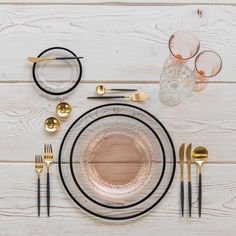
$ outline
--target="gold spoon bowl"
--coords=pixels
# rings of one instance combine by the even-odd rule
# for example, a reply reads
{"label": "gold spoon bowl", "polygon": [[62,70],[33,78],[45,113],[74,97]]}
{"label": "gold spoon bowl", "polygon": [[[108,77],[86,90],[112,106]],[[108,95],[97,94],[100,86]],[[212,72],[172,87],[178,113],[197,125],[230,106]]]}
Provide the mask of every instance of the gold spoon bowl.
{"label": "gold spoon bowl", "polygon": [[44,127],[47,132],[51,133],[55,133],[60,127],[60,121],[55,117],[50,117],[46,119],[44,123]]}
{"label": "gold spoon bowl", "polygon": [[56,114],[61,118],[69,118],[67,117],[71,114],[72,108],[70,104],[66,102],[61,102],[57,105],[56,110]]}
{"label": "gold spoon bowl", "polygon": [[96,88],[96,93],[100,95],[101,95],[105,94],[106,90],[107,90],[105,86],[101,85],[97,85]]}
{"label": "gold spoon bowl", "polygon": [[193,150],[193,151],[192,155],[194,162],[198,164],[199,168],[199,172],[201,173],[201,169],[204,162],[205,163],[207,161],[208,157],[208,151],[205,147],[201,146],[197,147]]}

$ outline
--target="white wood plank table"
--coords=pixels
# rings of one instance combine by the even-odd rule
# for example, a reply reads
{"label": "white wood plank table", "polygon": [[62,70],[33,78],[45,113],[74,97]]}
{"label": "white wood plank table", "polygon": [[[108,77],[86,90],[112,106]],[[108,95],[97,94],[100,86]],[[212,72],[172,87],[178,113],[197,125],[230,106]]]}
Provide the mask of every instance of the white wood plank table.
{"label": "white wood plank table", "polygon": [[[59,0],[55,1],[43,0],[32,2],[25,0],[4,1],[0,0],[0,151],[0,235],[147,235],[228,235],[236,235],[236,111],[236,11],[235,0],[210,1],[144,0],[119,0],[115,1],[83,0]],[[44,197],[41,218],[37,218],[36,189],[36,176],[34,170],[34,154],[42,152],[44,143],[52,143],[57,154],[63,135],[74,119],[90,108],[100,104],[100,101],[87,101],[86,96],[92,94],[98,81],[113,87],[122,82],[128,87],[136,86],[150,93],[150,101],[139,106],[143,107],[159,118],[170,132],[177,149],[182,142],[191,142],[195,145],[203,145],[209,148],[209,162],[204,166],[203,215],[200,220],[197,216],[197,181],[196,168],[194,168],[193,187],[193,219],[182,218],[180,213],[179,180],[178,168],[172,187],[162,202],[147,215],[127,223],[102,222],[89,216],[74,205],[63,188],[59,176],[57,164],[54,164],[52,175],[52,197],[51,218],[46,218],[45,177],[42,187]],[[158,96],[160,75],[163,61],[168,56],[167,41],[170,33],[183,28],[194,30],[198,34],[201,41],[201,49],[211,49],[217,51],[222,56],[224,65],[221,74],[211,81],[203,92],[195,94],[176,107],[167,107],[160,103]],[[58,134],[49,137],[43,130],[42,125],[45,118],[53,113],[58,100],[48,98],[37,89],[32,80],[31,65],[24,59],[30,55],[34,55],[51,46],[64,46],[84,56],[83,64],[84,72],[82,82],[75,91],[67,99],[73,106],[74,110],[71,118],[63,124]]]}

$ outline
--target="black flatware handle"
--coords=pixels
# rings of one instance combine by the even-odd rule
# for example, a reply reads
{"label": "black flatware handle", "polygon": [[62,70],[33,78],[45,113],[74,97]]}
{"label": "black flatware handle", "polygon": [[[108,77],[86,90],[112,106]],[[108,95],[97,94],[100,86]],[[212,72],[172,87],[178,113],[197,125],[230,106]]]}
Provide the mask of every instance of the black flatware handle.
{"label": "black flatware handle", "polygon": [[40,194],[41,196],[40,191],[40,177],[38,177],[38,188],[37,195],[38,209],[38,217],[40,217]]}
{"label": "black flatware handle", "polygon": [[62,60],[75,59],[83,59],[83,57],[56,57],[55,60]]}
{"label": "black flatware handle", "polygon": [[201,217],[202,203],[202,175],[203,174],[199,173],[199,194],[198,198],[199,208],[199,217]]}
{"label": "black flatware handle", "polygon": [[50,175],[48,171],[47,173],[47,212],[48,218],[50,215]]}
{"label": "black flatware handle", "polygon": [[191,217],[192,209],[192,188],[190,180],[188,183],[188,198],[189,212],[189,217]]}
{"label": "black flatware handle", "polygon": [[137,91],[139,89],[108,89],[111,91]]}
{"label": "black flatware handle", "polygon": [[185,182],[181,181],[181,208],[182,218],[184,215],[184,183]]}
{"label": "black flatware handle", "polygon": [[93,96],[91,97],[87,97],[87,99],[107,99],[120,98],[125,98],[125,96]]}

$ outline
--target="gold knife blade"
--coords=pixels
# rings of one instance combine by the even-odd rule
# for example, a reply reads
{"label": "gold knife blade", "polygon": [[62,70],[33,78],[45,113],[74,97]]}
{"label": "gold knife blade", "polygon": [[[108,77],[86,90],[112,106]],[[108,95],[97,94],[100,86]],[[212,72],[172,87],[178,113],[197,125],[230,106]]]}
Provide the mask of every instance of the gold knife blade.
{"label": "gold knife blade", "polygon": [[191,182],[191,171],[192,157],[192,144],[190,143],[187,148],[186,151],[187,160],[188,172],[188,181]]}
{"label": "gold knife blade", "polygon": [[180,165],[180,180],[183,181],[184,179],[184,161],[185,147],[185,143],[184,143],[180,146],[179,151]]}

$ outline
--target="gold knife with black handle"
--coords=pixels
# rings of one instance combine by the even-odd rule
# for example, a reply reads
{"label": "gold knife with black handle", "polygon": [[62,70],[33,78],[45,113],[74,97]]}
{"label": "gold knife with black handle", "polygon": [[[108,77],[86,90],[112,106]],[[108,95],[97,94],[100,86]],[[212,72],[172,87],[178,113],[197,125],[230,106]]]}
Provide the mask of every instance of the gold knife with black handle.
{"label": "gold knife with black handle", "polygon": [[180,188],[181,194],[181,206],[182,218],[184,215],[184,159],[185,149],[185,145],[184,143],[180,146],[179,150],[180,166],[180,178],[181,184]]}
{"label": "gold knife with black handle", "polygon": [[191,217],[192,207],[192,194],[191,177],[191,172],[192,156],[192,144],[189,144],[186,150],[187,161],[188,171],[188,197],[189,213],[189,217]]}

